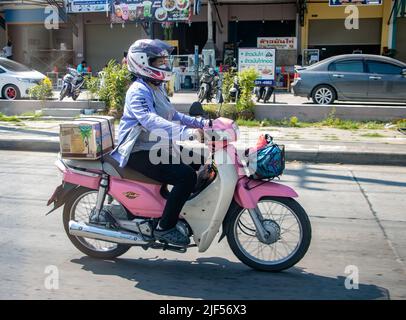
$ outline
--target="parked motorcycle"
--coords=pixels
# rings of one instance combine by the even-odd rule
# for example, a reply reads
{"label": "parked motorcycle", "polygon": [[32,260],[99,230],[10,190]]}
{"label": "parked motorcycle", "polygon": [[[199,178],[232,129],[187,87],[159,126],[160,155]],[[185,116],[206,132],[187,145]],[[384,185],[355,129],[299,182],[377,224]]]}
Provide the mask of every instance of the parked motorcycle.
{"label": "parked motorcycle", "polygon": [[200,78],[199,85],[198,100],[201,104],[205,99],[209,104],[212,100],[214,96],[217,98],[218,94],[218,90],[221,90],[221,83],[219,74],[215,70],[214,68],[206,66],[203,70],[202,75]]}
{"label": "parked motorcycle", "polygon": [[[193,239],[194,243],[181,247],[155,241],[154,232],[162,213],[169,193],[167,185],[163,185],[129,168],[119,168],[118,163],[108,155],[104,156],[104,161],[78,160],[62,159],[59,155],[55,164],[63,175],[63,180],[49,200],[48,205],[53,203],[54,207],[49,213],[63,205],[63,223],[68,237],[75,247],[85,254],[95,258],[112,259],[124,254],[132,247],[140,247],[146,250],[151,249],[169,250],[182,253],[193,247],[197,248],[199,252],[205,252],[210,246],[222,226],[219,242],[226,237],[232,251],[245,264],[255,269],[274,272],[290,268],[303,258],[308,249],[311,239],[311,227],[309,219],[305,211],[295,199],[298,195],[291,187],[271,181],[256,180],[246,174],[244,163],[231,142],[237,142],[239,131],[237,124],[232,120],[225,118],[217,118],[205,129],[206,141],[209,148],[211,163],[201,167],[206,174],[198,174],[198,180],[195,188],[182,210],[177,225],[177,229]],[[104,224],[95,223],[89,218],[101,213],[111,218]]]}
{"label": "parked motorcycle", "polygon": [[263,100],[264,103],[267,103],[271,97],[274,91],[274,87],[267,85],[269,86],[264,86],[258,85],[254,88],[254,92],[256,96],[256,101],[259,102],[261,101],[259,100]]}
{"label": "parked motorcycle", "polygon": [[58,100],[62,101],[65,97],[72,97],[73,100],[75,100],[79,97],[81,90],[82,87],[85,81],[85,80],[81,73],[80,73],[76,70],[72,68],[68,68],[68,72],[63,78],[63,85],[60,94],[60,99]]}
{"label": "parked motorcycle", "polygon": [[234,77],[233,85],[230,90],[229,93],[230,101],[233,102],[237,102],[241,92],[238,77],[237,73]]}

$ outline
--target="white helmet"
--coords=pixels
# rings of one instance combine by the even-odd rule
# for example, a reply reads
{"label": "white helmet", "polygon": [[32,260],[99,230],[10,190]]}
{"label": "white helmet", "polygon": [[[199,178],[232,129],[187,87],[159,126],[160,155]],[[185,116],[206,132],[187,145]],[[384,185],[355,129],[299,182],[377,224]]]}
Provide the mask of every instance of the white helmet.
{"label": "white helmet", "polygon": [[[133,43],[128,50],[127,61],[128,70],[137,76],[154,83],[159,84],[165,81],[169,81],[173,73],[172,71],[172,67],[169,62],[169,57],[173,50],[173,48],[165,42],[157,39],[153,40],[149,39],[140,39]],[[159,67],[152,66],[152,61],[157,58],[167,58],[166,63]]]}

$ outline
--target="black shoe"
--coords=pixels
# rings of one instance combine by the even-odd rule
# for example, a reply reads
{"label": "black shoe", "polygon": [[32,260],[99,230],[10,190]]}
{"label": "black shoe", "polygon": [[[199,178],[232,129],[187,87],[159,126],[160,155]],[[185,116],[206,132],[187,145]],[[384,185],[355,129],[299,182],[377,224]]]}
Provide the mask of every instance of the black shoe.
{"label": "black shoe", "polygon": [[170,244],[181,246],[185,246],[189,244],[190,244],[190,239],[179,231],[176,227],[166,230],[162,230],[156,229],[154,232],[154,236],[156,240]]}

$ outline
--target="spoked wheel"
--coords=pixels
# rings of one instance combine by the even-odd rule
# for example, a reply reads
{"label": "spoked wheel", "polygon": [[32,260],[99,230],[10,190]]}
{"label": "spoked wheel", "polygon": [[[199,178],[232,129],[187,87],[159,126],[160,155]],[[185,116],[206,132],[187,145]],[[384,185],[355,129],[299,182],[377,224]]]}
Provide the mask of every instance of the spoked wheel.
{"label": "spoked wheel", "polygon": [[258,204],[258,208],[262,215],[262,222],[265,229],[270,235],[266,242],[263,242],[258,239],[255,226],[247,209],[242,208],[235,204],[232,208],[230,220],[232,222],[227,231],[227,240],[233,252],[242,262],[251,267],[258,270],[265,271],[277,272],[291,267],[301,260],[307,251],[311,241],[311,226],[307,215],[303,208],[294,200],[290,198],[268,197],[263,197]]}
{"label": "spoked wheel", "polygon": [[[88,223],[91,212],[96,205],[97,195],[98,191],[80,187],[75,192],[69,200],[65,204],[63,212],[63,221],[65,230],[69,238],[76,248],[87,255],[92,257],[104,259],[112,259],[121,255],[128,251],[131,246],[113,243],[105,241],[75,236],[69,234],[69,221],[72,220],[80,222]],[[111,204],[116,206],[120,205],[114,198]],[[110,204],[107,196],[104,205]]]}

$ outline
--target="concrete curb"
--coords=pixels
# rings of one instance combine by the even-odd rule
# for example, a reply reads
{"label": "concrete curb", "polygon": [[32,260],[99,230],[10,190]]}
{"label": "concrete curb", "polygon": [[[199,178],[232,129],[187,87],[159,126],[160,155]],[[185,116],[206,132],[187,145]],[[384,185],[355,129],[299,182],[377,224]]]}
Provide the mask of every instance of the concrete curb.
{"label": "concrete curb", "polygon": [[0,150],[26,151],[41,152],[59,152],[60,150],[59,141],[53,141],[38,139],[11,139],[7,140],[3,139],[0,139]]}
{"label": "concrete curb", "polygon": [[277,104],[257,104],[254,109],[255,111],[255,119],[259,120],[268,119],[279,120],[288,119],[293,116],[295,116],[301,121],[311,122],[316,121],[321,121],[325,119],[334,111],[336,117],[343,120],[366,121],[385,121],[389,122],[398,119],[406,118],[406,106],[399,105],[395,106],[376,106],[354,105],[321,105],[305,104],[301,105],[289,104]]}
{"label": "concrete curb", "polygon": [[[294,161],[318,163],[331,163],[367,165],[381,165],[406,166],[406,153],[386,153],[358,152],[308,151],[286,150],[286,161]],[[0,139],[0,150],[26,151],[37,152],[50,152],[57,153],[60,149],[58,141],[53,141],[37,139],[8,139],[10,140]]]}

